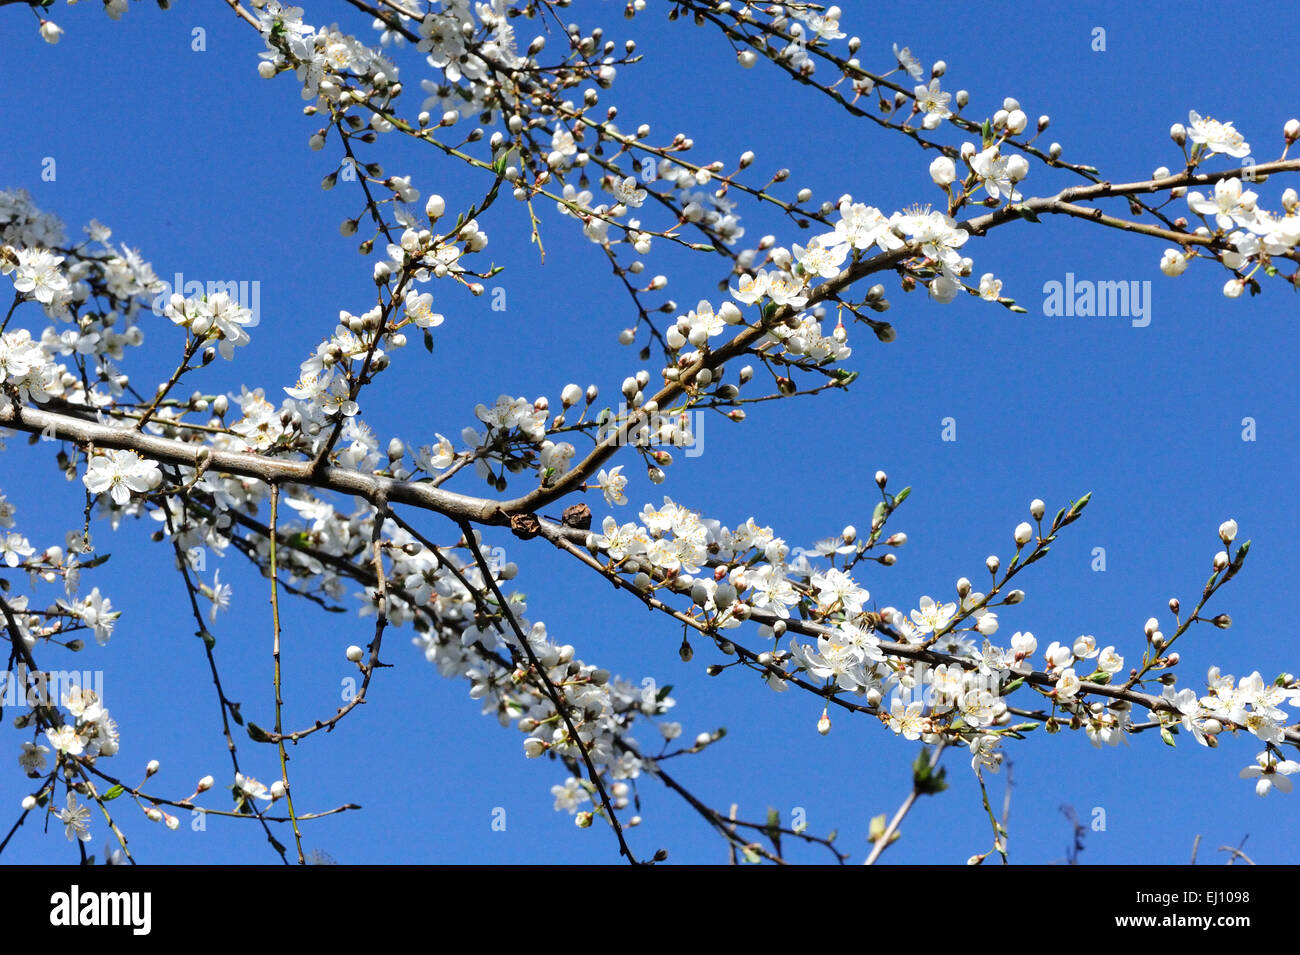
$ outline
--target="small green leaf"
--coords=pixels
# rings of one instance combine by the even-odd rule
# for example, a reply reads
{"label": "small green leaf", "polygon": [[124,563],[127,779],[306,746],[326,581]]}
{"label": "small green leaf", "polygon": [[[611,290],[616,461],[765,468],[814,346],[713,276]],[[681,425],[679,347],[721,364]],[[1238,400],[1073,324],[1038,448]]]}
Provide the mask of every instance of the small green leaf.
{"label": "small green leaf", "polygon": [[103,801],[110,801],[117,798],[122,795],[125,790],[121,784],[115,784],[102,795]]}
{"label": "small green leaf", "polygon": [[250,721],[247,726],[247,731],[250,737],[253,741],[262,743],[271,742],[271,739],[268,733],[255,723]]}

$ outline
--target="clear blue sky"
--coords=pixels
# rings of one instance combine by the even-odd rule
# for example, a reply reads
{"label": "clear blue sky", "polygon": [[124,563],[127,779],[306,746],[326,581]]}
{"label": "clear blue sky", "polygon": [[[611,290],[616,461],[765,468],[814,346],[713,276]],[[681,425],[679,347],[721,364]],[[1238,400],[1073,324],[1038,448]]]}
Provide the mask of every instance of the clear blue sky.
{"label": "clear blue sky", "polygon": [[[892,523],[911,537],[896,566],[861,576],[879,603],[911,608],[923,593],[949,599],[958,576],[983,581],[985,555],[1009,552],[1011,531],[1037,496],[1054,509],[1091,490],[1089,510],[1022,579],[1027,601],[1004,611],[997,641],[1030,629],[1041,645],[1090,632],[1134,661],[1141,655],[1142,624],[1174,595],[1193,605],[1229,516],[1254,543],[1246,569],[1210,607],[1234,616],[1231,631],[1196,628],[1185,639],[1180,685],[1200,688],[1208,665],[1268,677],[1299,665],[1289,614],[1300,569],[1300,520],[1291,504],[1297,467],[1296,298],[1274,281],[1258,299],[1224,300],[1222,270],[1198,262],[1176,281],[1156,268],[1165,244],[1065,220],[1011,225],[964,249],[1030,311],[1021,316],[965,298],[946,308],[888,286],[898,340],[887,346],[858,331],[850,366],[863,373],[849,393],[757,406],[742,427],[708,421],[703,455],[677,463],[661,491],[637,477],[627,490],[635,509],[666,494],[732,526],[751,515],[796,545],[869,523],[877,468],[915,492]],[[75,234],[94,216],[152,261],[159,273],[260,280],[262,321],[234,364],[214,364],[204,388],[282,388],[344,308],[360,313],[373,298],[370,270],[337,228],[360,205],[349,189],[320,190],[334,153],[308,151],[309,120],[291,78],[258,79],[259,38],[221,6],[134,4],[117,24],[86,3],[52,12],[67,33],[56,47],[40,42],[27,8],[0,8],[10,134],[0,158],[0,188],[24,187]],[[1181,157],[1165,131],[1192,110],[1236,123],[1261,161],[1277,157],[1283,122],[1300,112],[1286,86],[1248,84],[1300,42],[1291,4],[1266,4],[1226,29],[1221,6],[1184,3],[1175,22],[1159,5],[992,3],[919,18],[908,8],[845,3],[844,28],[864,36],[863,65],[886,69],[894,42],[949,65],[944,88],[971,90],[970,117],[990,114],[1007,94],[1054,121],[1045,138],[1117,181],[1141,178]],[[365,810],[311,824],[305,842],[344,863],[615,861],[614,838],[553,811],[548,788],[568,775],[558,764],[523,759],[520,734],[480,715],[463,682],[443,680],[400,631],[390,633],[369,703],[330,735],[299,746],[290,765],[301,810],[357,801]],[[586,659],[627,677],[672,683],[686,737],[725,724],[725,741],[669,767],[705,801],[750,818],[803,806],[811,832],[839,829],[841,846],[861,861],[868,818],[898,806],[918,746],[844,714],[825,739],[814,731],[820,708],[806,693],[773,694],[737,670],[709,679],[710,648],[679,662],[680,630],[575,571],[542,542],[524,544],[497,530],[488,537],[519,563],[531,615]],[[412,346],[362,405],[375,430],[420,444],[473,423],[474,404],[596,382],[609,396],[640,363],[615,337],[634,317],[598,251],[555,215],[545,223],[546,265],[528,244],[526,211],[503,200],[486,223],[509,308],[434,289],[446,318],[432,356]],[[844,192],[887,211],[940,198],[925,170],[932,154],[846,114],[765,66],[742,72],[717,34],[653,14],[624,22],[621,3],[584,2],[568,17],[638,41],[647,61],[624,71],[603,102],[618,104],[624,129],[648,121],[660,142],[679,129],[695,138],[698,162],[757,151],[756,171],[790,167],[791,183],[832,199]],[[1058,807],[1106,811],[1106,830],[1087,833],[1084,863],[1183,862],[1199,832],[1204,862],[1245,836],[1259,862],[1297,862],[1299,796],[1258,796],[1236,773],[1262,748],[1254,738],[1227,738],[1212,752],[1181,736],[1174,750],[1149,733],[1100,752],[1079,732],[1012,745],[1011,859],[1028,863],[1062,859],[1071,832]],[[216,702],[169,548],[148,545],[151,524],[99,537],[115,559],[86,579],[124,612],[109,647],[90,646],[75,663],[105,669],[106,701],[123,733],[111,770],[131,778],[158,757],[157,792],[183,796],[207,772],[230,782]],[[297,726],[334,711],[348,643],[366,643],[370,624],[305,606],[286,615],[286,722]],[[260,725],[273,723],[267,589],[236,556],[220,565],[236,599],[215,630],[227,690]],[[991,841],[968,758],[952,753],[949,792],[919,802],[886,860],[959,863]],[[20,529],[41,547],[80,521],[81,486],[59,480],[49,448],[13,439],[3,459],[0,487],[19,508]],[[256,825],[211,819],[206,832],[170,831],[125,812],[134,851],[147,862],[274,862]],[[1086,279],[1152,281],[1152,322],[1044,316],[1042,286],[1069,273]],[[643,824],[630,838],[642,856],[667,846],[674,861],[722,862],[725,846],[677,798],[643,777]],[[474,195],[460,169],[384,139],[370,157],[455,204]],[[666,254],[647,267],[670,275],[678,303],[718,297],[719,261]],[[161,318],[129,372],[142,390],[169,368],[180,339]],[[9,863],[75,859],[61,833],[25,827],[2,858]],[[14,762],[22,736],[9,728],[0,783],[0,829],[28,790]],[[368,20],[338,2],[308,5],[306,19],[369,36]],[[748,239],[772,231],[783,245],[806,238],[767,213],[745,209]],[[241,743],[248,770],[268,783],[278,772],[273,748]],[[1039,196],[1069,182],[1034,167],[1024,191]],[[406,58],[409,110],[418,104],[418,61]],[[455,537],[450,525],[421,516],[435,540]],[[1286,182],[1255,186],[1271,208]],[[102,855],[108,830],[96,815],[94,850]],[[941,441],[943,418],[957,419],[957,441]],[[1257,441],[1241,440],[1242,418],[1257,420]],[[1093,547],[1105,547],[1106,572],[1091,570]],[[206,30],[206,51],[191,51],[191,30]],[[492,831],[493,808],[506,809],[507,831]],[[41,181],[44,158],[56,159],[57,180]],[[1106,29],[1106,51],[1092,50],[1093,28]]]}

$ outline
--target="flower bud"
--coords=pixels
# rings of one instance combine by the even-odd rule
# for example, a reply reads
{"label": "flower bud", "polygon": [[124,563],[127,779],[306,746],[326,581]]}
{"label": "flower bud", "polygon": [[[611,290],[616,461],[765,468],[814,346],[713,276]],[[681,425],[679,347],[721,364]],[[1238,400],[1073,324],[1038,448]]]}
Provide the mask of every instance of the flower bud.
{"label": "flower bud", "polygon": [[1186,128],[1180,123],[1175,123],[1170,128],[1169,134],[1173,142],[1181,147],[1185,144],[1187,135]]}
{"label": "flower bud", "polygon": [[153,759],[155,760],[150,760],[146,767],[146,777],[150,777],[158,772],[160,765],[159,760]]}
{"label": "flower bud", "polygon": [[1045,512],[1045,503],[1040,499],[1036,499],[1031,502],[1030,506],[1031,516],[1037,521],[1043,519]]}
{"label": "flower bud", "polygon": [[1016,544],[1022,547],[1030,542],[1033,537],[1033,527],[1027,522],[1023,522],[1016,527],[1014,534],[1014,539]]}
{"label": "flower bud", "polygon": [[817,729],[818,733],[824,736],[830,733],[831,725],[831,721],[825,708],[823,713],[817,723]]}
{"label": "flower bud", "polygon": [[1218,529],[1218,535],[1225,545],[1231,544],[1238,532],[1238,526],[1235,520],[1231,519],[1222,523]]}
{"label": "flower bud", "polygon": [[996,574],[1000,566],[999,558],[995,555],[990,555],[986,560],[986,566],[991,574]]}
{"label": "flower bud", "polygon": [[1165,250],[1159,264],[1162,273],[1171,277],[1176,277],[1180,275],[1186,270],[1188,263],[1187,257],[1178,249],[1170,248]]}
{"label": "flower bud", "polygon": [[204,792],[211,788],[214,784],[215,780],[210,774],[200,779],[196,787],[196,792]]}
{"label": "flower bud", "polygon": [[738,306],[732,301],[726,301],[720,305],[717,314],[726,324],[733,325],[739,324],[743,322],[743,315]]}
{"label": "flower bud", "polygon": [[956,180],[956,170],[953,161],[946,156],[939,156],[929,165],[929,172],[933,182],[940,187],[948,186]]}
{"label": "flower bud", "polygon": [[350,645],[346,650],[346,657],[350,662],[359,663],[363,656],[363,651],[361,647],[356,645]]}

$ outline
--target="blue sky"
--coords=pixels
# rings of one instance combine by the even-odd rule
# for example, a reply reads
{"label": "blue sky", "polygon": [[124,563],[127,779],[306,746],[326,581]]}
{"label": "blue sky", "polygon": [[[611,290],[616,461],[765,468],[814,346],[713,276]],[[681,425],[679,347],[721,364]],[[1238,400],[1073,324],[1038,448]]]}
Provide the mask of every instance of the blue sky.
{"label": "blue sky", "polygon": [[[1144,623],[1176,595],[1190,607],[1210,570],[1219,522],[1234,517],[1253,544],[1246,568],[1209,607],[1234,617],[1228,632],[1198,626],[1184,639],[1180,686],[1201,687],[1207,666],[1269,678],[1297,665],[1288,613],[1300,564],[1300,522],[1290,502],[1298,463],[1295,297],[1275,281],[1256,299],[1225,300],[1222,270],[1198,262],[1176,281],[1156,268],[1165,243],[1066,220],[1011,224],[963,249],[1029,310],[1024,316],[966,298],[944,308],[887,282],[896,342],[852,334],[858,382],[847,392],[756,406],[743,426],[709,419],[700,457],[678,460],[661,490],[636,476],[627,491],[635,509],[666,494],[731,526],[750,516],[796,545],[869,523],[877,468],[914,493],[891,524],[910,536],[895,566],[861,574],[876,601],[909,608],[924,594],[949,599],[958,576],[982,582],[986,554],[1010,555],[1011,531],[1037,496],[1053,511],[1090,490],[1093,502],[1044,560],[1019,577],[1027,601],[1004,611],[998,638],[1029,629],[1045,644],[1089,633],[1136,661]],[[40,42],[27,9],[0,9],[12,135],[0,159],[0,188],[22,187],[75,233],[93,216],[152,261],[158,272],[260,281],[262,321],[235,363],[212,365],[205,389],[282,388],[344,308],[360,313],[374,296],[369,268],[337,226],[360,208],[355,194],[318,188],[335,156],[306,148],[313,129],[291,78],[258,79],[259,38],[219,5],[163,11],[141,2],[114,24],[89,4],[54,9],[67,34],[56,47]],[[1300,41],[1289,6],[1265,4],[1247,27],[1223,32],[1211,4],[1183,4],[1177,30],[1157,6],[988,3],[947,18],[845,3],[844,28],[863,35],[863,65],[885,70],[894,42],[949,65],[943,88],[971,90],[970,117],[986,116],[1012,94],[1031,117],[1048,112],[1065,157],[1127,182],[1181,159],[1165,131],[1192,110],[1236,123],[1261,161],[1276,158],[1297,103],[1243,83],[1239,64],[1267,64]],[[299,745],[290,766],[299,808],[365,807],[311,824],[304,842],[344,863],[615,861],[616,844],[599,826],[581,832],[551,806],[549,787],[567,775],[558,764],[523,759],[520,734],[480,715],[463,682],[442,680],[401,631],[390,633],[370,702],[329,736]],[[827,738],[814,732],[820,708],[806,693],[773,694],[741,671],[705,676],[717,652],[699,645],[692,664],[677,659],[680,630],[576,571],[541,542],[521,543],[498,530],[487,535],[519,564],[531,615],[585,659],[628,677],[672,684],[685,736],[726,725],[726,740],[668,768],[706,802],[751,819],[803,807],[811,832],[839,831],[840,846],[861,861],[869,817],[892,812],[906,793],[916,747],[869,721],[839,717]],[[571,380],[612,394],[641,364],[616,336],[634,317],[598,251],[555,214],[545,220],[546,264],[528,244],[526,211],[503,200],[485,223],[508,306],[434,289],[445,316],[433,356],[410,347],[362,404],[372,428],[419,444],[474,423],[473,407],[500,394],[552,396]],[[887,211],[941,198],[925,171],[932,154],[846,114],[765,66],[742,72],[717,34],[655,14],[624,22],[621,4],[582,2],[568,17],[638,41],[646,62],[626,69],[601,102],[618,104],[623,128],[650,122],[658,141],[686,131],[701,163],[756,150],[755,176],[789,166],[790,184],[832,199],[844,192]],[[1012,744],[1011,851],[1013,862],[1058,861],[1071,837],[1061,805],[1089,821],[1104,809],[1105,830],[1088,832],[1083,863],[1182,862],[1200,833],[1203,862],[1246,835],[1258,861],[1295,862],[1300,829],[1293,796],[1258,797],[1236,774],[1262,748],[1243,736],[1208,752],[1181,735],[1174,750],[1149,733],[1099,752],[1080,732]],[[109,647],[90,646],[74,663],[105,670],[106,701],[124,736],[112,770],[130,778],[152,757],[163,761],[154,789],[183,796],[204,773],[230,781],[214,694],[169,550],[147,543],[153,526],[129,526],[99,541],[115,558],[91,578],[124,613]],[[296,726],[333,711],[347,666],[342,648],[368,639],[368,623],[300,606],[285,616],[286,722]],[[236,602],[215,630],[227,691],[258,724],[271,725],[270,627],[264,583],[234,556],[221,565]],[[990,833],[967,757],[950,754],[950,791],[918,802],[887,862],[960,862],[989,848]],[[53,543],[80,520],[81,486],[59,481],[48,446],[10,440],[0,480],[33,543]],[[274,862],[259,828],[212,819],[205,832],[171,831],[126,814],[133,849],[144,862]],[[724,844],[672,794],[642,779],[643,824],[630,838],[642,856],[666,846],[675,862],[723,862]],[[1043,284],[1079,279],[1151,281],[1151,322],[1043,315]],[[384,139],[369,157],[455,204],[476,197],[467,176],[429,152]],[[716,296],[720,260],[661,249],[648,261],[681,305]],[[146,316],[147,347],[128,368],[138,386],[165,375],[181,344],[169,323]],[[5,862],[73,860],[61,833],[27,825],[4,854]],[[368,22],[341,2],[309,5],[305,19],[368,35]],[[783,246],[806,238],[766,211],[744,206],[747,241],[771,231]],[[241,743],[248,770],[266,782],[278,775],[272,748]],[[13,767],[0,775],[0,804],[16,812],[27,782]],[[1034,167],[1024,191],[1041,196],[1074,181]],[[456,536],[444,521],[415,514],[435,540]],[[1255,186],[1271,208],[1287,181]],[[419,61],[406,57],[412,111]],[[93,847],[101,854],[108,833],[97,817]],[[1241,440],[1245,417],[1256,420],[1256,441]],[[58,163],[54,182],[40,178],[47,156]],[[940,439],[947,418],[956,419],[957,441]],[[1105,548],[1106,571],[1091,569],[1095,547]],[[494,809],[506,809],[506,831],[492,830]],[[193,29],[204,29],[205,51],[190,49]],[[5,749],[15,755],[23,737],[10,728]],[[1106,51],[1092,50],[1096,27],[1105,29]],[[472,476],[451,487],[484,494]]]}

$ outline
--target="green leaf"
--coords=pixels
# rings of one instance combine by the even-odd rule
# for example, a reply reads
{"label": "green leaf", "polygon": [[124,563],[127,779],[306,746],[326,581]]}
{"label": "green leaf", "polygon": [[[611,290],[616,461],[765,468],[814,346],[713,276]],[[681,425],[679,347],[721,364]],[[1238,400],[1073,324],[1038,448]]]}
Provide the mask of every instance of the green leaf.
{"label": "green leaf", "polygon": [[1176,748],[1176,745],[1173,734],[1168,727],[1161,727],[1160,733],[1162,739],[1168,746]]}
{"label": "green leaf", "polygon": [[117,798],[122,795],[125,790],[121,784],[115,784],[102,795],[102,801],[109,801]]}
{"label": "green leaf", "polygon": [[914,787],[919,794],[936,794],[945,790],[949,786],[946,782],[946,768],[940,768],[936,771],[931,765],[930,749],[924,746],[913,765],[913,777]]}
{"label": "green leaf", "polygon": [[893,506],[896,507],[900,505],[909,497],[912,489],[909,485],[895,495],[893,499]]}
{"label": "green leaf", "polygon": [[271,742],[271,738],[267,732],[255,723],[250,721],[247,726],[247,731],[251,739],[256,742],[260,742],[264,743]]}
{"label": "green leaf", "polygon": [[769,838],[774,842],[780,839],[780,813],[776,809],[769,807],[767,814],[765,831]]}
{"label": "green leaf", "polygon": [[673,685],[667,684],[658,690],[655,696],[656,702],[661,702],[666,698],[673,688]]}
{"label": "green leaf", "polygon": [[431,331],[427,327],[423,331],[423,342],[424,346],[429,353],[432,353],[434,349],[434,343]]}
{"label": "green leaf", "polygon": [[1011,207],[1011,210],[1019,217],[1033,223],[1039,223],[1040,220],[1036,212],[1027,205],[1022,203]]}

